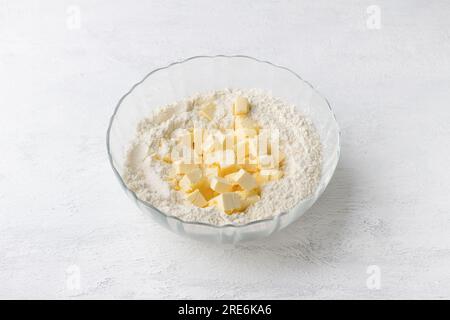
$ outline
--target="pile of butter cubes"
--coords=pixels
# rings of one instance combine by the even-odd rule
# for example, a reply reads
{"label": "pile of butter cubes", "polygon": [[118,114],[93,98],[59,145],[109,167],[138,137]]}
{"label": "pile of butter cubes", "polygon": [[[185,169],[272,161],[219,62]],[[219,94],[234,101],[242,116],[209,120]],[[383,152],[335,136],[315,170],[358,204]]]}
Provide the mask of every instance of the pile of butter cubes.
{"label": "pile of butter cubes", "polygon": [[[232,106],[234,121],[233,127],[225,131],[205,132],[200,129],[192,129],[186,130],[186,134],[179,136],[178,141],[183,150],[183,157],[177,156],[166,147],[163,153],[158,153],[155,157],[172,165],[172,172],[166,179],[174,189],[183,192],[189,202],[198,207],[204,207],[215,206],[224,213],[231,214],[244,211],[251,205],[260,200],[261,192],[261,186],[269,182],[280,179],[283,175],[282,168],[284,157],[282,151],[273,152],[274,147],[269,143],[265,154],[258,153],[258,144],[260,144],[262,132],[257,123],[249,117],[250,105],[248,100],[243,97],[238,97]],[[208,103],[200,107],[199,114],[209,122],[213,119],[216,107],[214,103]]]}

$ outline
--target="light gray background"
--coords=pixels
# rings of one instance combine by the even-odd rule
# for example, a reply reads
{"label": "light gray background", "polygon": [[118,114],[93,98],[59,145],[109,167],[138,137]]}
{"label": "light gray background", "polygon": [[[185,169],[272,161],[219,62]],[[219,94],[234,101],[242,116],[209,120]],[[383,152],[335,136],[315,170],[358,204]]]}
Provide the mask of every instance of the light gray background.
{"label": "light gray background", "polygon": [[[2,1],[0,5],[0,298],[450,298],[450,169],[450,3],[446,1],[132,1]],[[342,130],[342,156],[333,180],[319,202],[295,224],[268,239],[236,246],[220,246],[192,241],[168,232],[140,213],[122,192],[107,162],[105,136],[108,120],[117,101],[131,86],[154,68],[194,55],[219,54],[245,54],[286,66],[298,72],[330,100]],[[381,272],[381,289],[372,291],[367,286],[367,267],[377,265]],[[381,10],[381,29],[370,29],[366,26],[369,5],[378,5]],[[76,13],[80,9],[80,29],[76,28]],[[81,287],[76,286],[77,269]]]}

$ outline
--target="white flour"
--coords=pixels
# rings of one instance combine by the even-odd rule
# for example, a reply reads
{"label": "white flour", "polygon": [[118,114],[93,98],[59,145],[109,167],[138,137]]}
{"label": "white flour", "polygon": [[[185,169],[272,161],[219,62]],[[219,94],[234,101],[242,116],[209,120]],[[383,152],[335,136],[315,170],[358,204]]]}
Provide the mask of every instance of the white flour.
{"label": "white flour", "polygon": [[[217,225],[246,223],[257,220],[269,218],[292,208],[300,201],[313,193],[320,179],[321,171],[321,145],[319,136],[311,122],[291,106],[258,89],[244,90],[235,90],[227,89],[205,94],[198,94],[192,97],[161,108],[138,125],[137,135],[128,154],[125,167],[124,180],[128,187],[135,192],[140,199],[151,204],[167,214],[178,217],[185,221],[203,222]],[[265,129],[278,129],[280,134],[280,147],[286,155],[283,178],[263,186],[261,192],[261,200],[249,207],[245,213],[228,215],[221,212],[214,207],[199,208],[187,203],[182,192],[173,190],[163,179],[170,169],[170,165],[152,158],[150,154],[158,149],[160,139],[173,137],[177,128],[186,128],[201,127],[210,129],[218,126],[229,127],[233,119],[230,107],[237,96],[247,97],[252,106],[250,115]],[[198,109],[202,103],[213,99],[217,105],[213,120],[209,122],[198,114]]]}

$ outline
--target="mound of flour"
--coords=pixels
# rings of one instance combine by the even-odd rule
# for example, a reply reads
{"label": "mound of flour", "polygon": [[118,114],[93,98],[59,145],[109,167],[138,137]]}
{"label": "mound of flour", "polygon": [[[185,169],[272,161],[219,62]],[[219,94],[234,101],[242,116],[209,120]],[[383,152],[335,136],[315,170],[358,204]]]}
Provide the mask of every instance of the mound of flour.
{"label": "mound of flour", "polygon": [[[311,122],[290,105],[260,90],[255,89],[247,90],[228,89],[197,95],[163,107],[139,123],[136,137],[128,152],[123,176],[126,184],[142,200],[151,204],[167,214],[178,217],[185,221],[209,223],[214,225],[233,224],[242,224],[257,220],[269,218],[291,209],[300,201],[314,192],[320,179],[321,171],[321,145],[319,136]],[[261,190],[261,200],[250,206],[244,213],[228,215],[221,212],[214,207],[199,208],[187,203],[182,192],[173,190],[163,178],[168,175],[171,165],[154,159],[150,156],[158,149],[162,138],[169,139],[177,129],[199,127],[207,128],[230,127],[234,118],[229,108],[238,96],[247,97],[251,105],[251,117],[257,121],[262,128],[279,130],[280,147],[285,154],[284,175],[282,179],[264,185]],[[209,122],[198,114],[199,106],[208,101],[215,101],[216,109],[213,120]]]}

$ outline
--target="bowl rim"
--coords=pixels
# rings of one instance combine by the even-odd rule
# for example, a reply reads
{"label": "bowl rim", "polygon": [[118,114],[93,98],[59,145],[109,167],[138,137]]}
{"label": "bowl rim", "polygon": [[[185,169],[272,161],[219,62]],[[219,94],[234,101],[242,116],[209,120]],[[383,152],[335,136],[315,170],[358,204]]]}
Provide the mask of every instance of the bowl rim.
{"label": "bowl rim", "polygon": [[[262,224],[270,221],[277,220],[291,212],[290,210],[278,214],[270,218],[252,221],[244,224],[233,224],[229,223],[221,225],[210,224],[202,222],[186,221],[178,217],[166,214],[151,204],[138,198],[135,192],[128,188],[114,164],[111,153],[110,142],[110,132],[116,115],[124,99],[138,86],[153,74],[157,72],[195,59],[236,58],[243,58],[270,65],[276,68],[287,71],[305,83],[321,97],[325,101],[334,120],[338,131],[337,152],[337,160],[329,180],[322,191],[323,192],[326,188],[334,175],[338,163],[340,158],[341,138],[341,132],[334,112],[327,98],[322,95],[315,87],[305,80],[295,72],[288,68],[280,65],[275,64],[269,61],[259,59],[245,55],[228,55],[221,54],[217,55],[200,55],[192,56],[188,58],[170,63],[168,65],[154,69],[147,74],[143,79],[133,85],[119,100],[114,109],[113,113],[110,117],[106,136],[106,145],[108,157],[111,166],[122,187],[131,194],[136,201],[153,210],[166,219],[173,219],[183,224],[198,225],[218,229],[228,229],[226,228],[239,229],[258,224]],[[297,205],[310,200],[317,195],[318,188],[310,196],[300,201]],[[311,206],[320,198],[320,193],[317,198]],[[308,208],[305,212],[310,209]]]}

